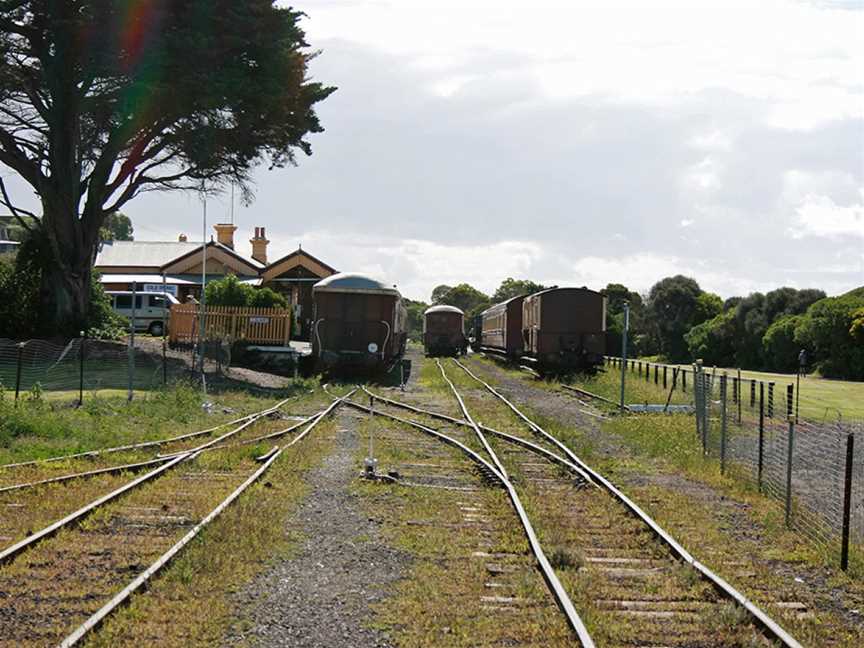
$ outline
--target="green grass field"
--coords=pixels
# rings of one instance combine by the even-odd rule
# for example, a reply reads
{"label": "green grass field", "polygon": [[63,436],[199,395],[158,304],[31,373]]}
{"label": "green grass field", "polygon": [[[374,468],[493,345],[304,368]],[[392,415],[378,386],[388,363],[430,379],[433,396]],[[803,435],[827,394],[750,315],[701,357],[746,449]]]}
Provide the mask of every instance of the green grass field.
{"label": "green grass field", "polygon": [[[800,415],[807,418],[821,420],[825,418],[832,419],[836,418],[838,413],[845,419],[864,420],[864,382],[846,381],[823,378],[813,374],[800,379]],[[797,385],[796,376],[792,374],[786,374],[745,370],[741,370],[741,379],[748,380],[774,381],[776,398],[782,398],[788,384]],[[738,375],[738,369],[716,368],[717,375],[721,375],[724,371],[731,377]],[[692,369],[691,365],[679,365],[685,368]],[[715,371],[712,367],[706,371]],[[749,385],[745,385],[745,390],[749,389]]]}

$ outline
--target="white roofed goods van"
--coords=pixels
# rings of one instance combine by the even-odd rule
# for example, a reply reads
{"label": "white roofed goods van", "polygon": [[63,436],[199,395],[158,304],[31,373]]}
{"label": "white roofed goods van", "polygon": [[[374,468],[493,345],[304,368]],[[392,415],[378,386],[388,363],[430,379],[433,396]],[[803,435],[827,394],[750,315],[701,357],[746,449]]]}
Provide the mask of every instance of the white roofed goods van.
{"label": "white roofed goods van", "polygon": [[136,331],[146,331],[155,336],[161,336],[163,332],[163,316],[166,326],[170,315],[171,306],[180,302],[171,294],[162,292],[137,292],[133,294],[131,291],[105,291],[110,298],[113,310],[133,322]]}

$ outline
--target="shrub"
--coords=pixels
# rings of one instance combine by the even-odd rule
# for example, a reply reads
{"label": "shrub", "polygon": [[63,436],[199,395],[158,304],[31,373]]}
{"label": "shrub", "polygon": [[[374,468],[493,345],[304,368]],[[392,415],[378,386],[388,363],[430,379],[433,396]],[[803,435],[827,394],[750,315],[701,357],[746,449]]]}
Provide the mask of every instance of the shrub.
{"label": "shrub", "polygon": [[812,360],[817,364],[823,376],[854,379],[864,379],[864,346],[854,337],[860,309],[864,308],[864,295],[854,291],[843,296],[823,299],[811,305],[796,328],[795,335],[796,341],[810,351]]}
{"label": "shrub", "polygon": [[242,283],[235,275],[229,274],[224,278],[207,284],[205,295],[207,304],[213,306],[257,307],[266,308],[274,307],[287,308],[287,302],[284,296],[268,288],[257,289],[247,284]]}
{"label": "shrub", "polygon": [[794,372],[798,366],[798,356],[800,349],[800,345],[796,338],[796,330],[804,317],[796,315],[789,315],[776,320],[767,330],[762,341],[767,368],[781,372]]}

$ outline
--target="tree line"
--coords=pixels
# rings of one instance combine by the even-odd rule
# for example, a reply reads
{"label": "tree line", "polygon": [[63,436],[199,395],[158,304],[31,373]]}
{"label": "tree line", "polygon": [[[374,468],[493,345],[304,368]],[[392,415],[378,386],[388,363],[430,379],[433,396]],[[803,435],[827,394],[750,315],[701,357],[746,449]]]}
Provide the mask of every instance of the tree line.
{"label": "tree line", "polygon": [[[829,297],[821,290],[784,287],[765,293],[755,292],[743,297],[734,297],[724,300],[720,296],[702,289],[694,278],[677,275],[659,280],[645,295],[617,283],[610,283],[602,291],[607,297],[607,349],[609,354],[620,355],[625,301],[630,308],[629,355],[645,357],[657,357],[668,362],[687,363],[700,359],[709,365],[785,372],[794,371],[798,365],[800,350],[805,350],[809,366],[827,377],[864,379],[864,286],[837,297]],[[416,339],[421,333],[423,312],[431,305],[444,304],[458,307],[466,313],[466,326],[470,328],[473,317],[492,305],[518,295],[530,294],[546,288],[542,284],[522,279],[506,278],[491,296],[466,283],[436,286],[429,302],[407,300],[410,335]]]}

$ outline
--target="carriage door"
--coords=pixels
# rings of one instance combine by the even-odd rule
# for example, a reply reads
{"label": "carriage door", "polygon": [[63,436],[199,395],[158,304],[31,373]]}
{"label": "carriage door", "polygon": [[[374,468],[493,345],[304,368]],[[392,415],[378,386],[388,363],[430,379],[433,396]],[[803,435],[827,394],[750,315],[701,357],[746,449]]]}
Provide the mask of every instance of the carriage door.
{"label": "carriage door", "polygon": [[343,294],[343,338],[341,342],[341,349],[348,351],[361,351],[365,350],[363,330],[364,326],[364,306],[365,296],[357,294]]}

